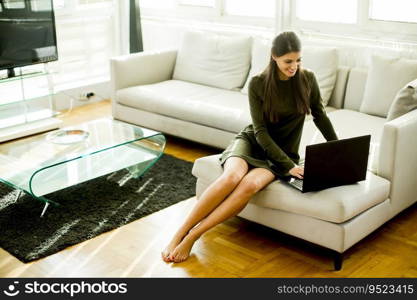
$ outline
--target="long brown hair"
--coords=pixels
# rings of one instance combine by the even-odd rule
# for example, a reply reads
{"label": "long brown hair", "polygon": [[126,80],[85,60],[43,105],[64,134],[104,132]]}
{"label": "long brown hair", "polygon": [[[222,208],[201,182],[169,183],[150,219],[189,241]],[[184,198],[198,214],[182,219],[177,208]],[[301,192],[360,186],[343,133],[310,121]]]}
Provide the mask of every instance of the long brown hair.
{"label": "long brown hair", "polygon": [[[272,55],[278,57],[291,52],[301,52],[301,42],[295,33],[291,31],[287,31],[279,34],[273,41],[271,51],[271,56],[269,64],[262,74],[265,76],[264,96],[263,107],[265,117],[272,122],[278,122],[278,104],[280,100],[280,93],[282,90],[282,84],[279,79],[279,70],[275,60],[273,60]],[[299,67],[296,73],[291,80],[291,86],[296,104],[297,110],[300,114],[309,114],[310,112],[309,104],[310,88],[304,71]]]}

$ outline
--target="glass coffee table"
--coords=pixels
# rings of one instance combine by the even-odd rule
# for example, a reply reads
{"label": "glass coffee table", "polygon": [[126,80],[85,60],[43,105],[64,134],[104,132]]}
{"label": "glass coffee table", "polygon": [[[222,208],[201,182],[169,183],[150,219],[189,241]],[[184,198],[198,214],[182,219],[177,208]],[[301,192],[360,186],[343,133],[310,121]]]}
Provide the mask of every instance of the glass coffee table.
{"label": "glass coffee table", "polygon": [[134,178],[140,177],[162,156],[166,143],[166,139],[162,133],[143,128],[109,118],[96,120],[78,125],[61,129],[21,140],[0,145],[0,181],[21,191],[29,194],[46,204],[40,216],[43,216],[49,204],[60,205],[48,199],[44,195],[126,168]]}

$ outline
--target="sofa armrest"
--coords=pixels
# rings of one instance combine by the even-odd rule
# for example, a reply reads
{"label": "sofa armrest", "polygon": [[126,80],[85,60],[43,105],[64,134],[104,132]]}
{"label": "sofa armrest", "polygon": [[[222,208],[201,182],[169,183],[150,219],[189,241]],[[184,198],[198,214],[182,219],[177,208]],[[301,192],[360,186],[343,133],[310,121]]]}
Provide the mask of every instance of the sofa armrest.
{"label": "sofa armrest", "polygon": [[417,109],[406,114],[389,122],[385,123],[382,136],[379,153],[379,166],[378,175],[391,181],[390,197],[394,215],[398,213],[412,204],[417,201],[417,178],[416,174],[417,166]]}
{"label": "sofa armrest", "polygon": [[110,62],[111,64],[111,80],[113,92],[125,88],[138,85],[151,84],[171,79],[174,69],[177,54],[177,50],[167,50],[163,51],[148,51],[111,58]]}

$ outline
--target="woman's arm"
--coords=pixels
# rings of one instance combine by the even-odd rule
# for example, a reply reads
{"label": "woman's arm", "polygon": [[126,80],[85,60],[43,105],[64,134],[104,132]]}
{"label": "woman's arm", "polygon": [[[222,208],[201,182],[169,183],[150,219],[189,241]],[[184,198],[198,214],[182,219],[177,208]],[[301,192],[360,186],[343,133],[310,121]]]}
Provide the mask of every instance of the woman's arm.
{"label": "woman's arm", "polygon": [[313,118],[313,120],[316,126],[320,131],[323,135],[326,140],[329,141],[333,140],[337,140],[338,138],[332,125],[329,119],[323,106],[319,88],[317,81],[314,74],[309,72],[309,80],[311,88],[310,101],[310,105],[311,111]]}
{"label": "woman's arm", "polygon": [[250,110],[255,136],[257,143],[261,146],[273,163],[277,164],[287,173],[296,165],[288,156],[274,141],[269,134],[264,117],[263,113],[262,100],[259,94],[260,85],[259,78],[255,77],[251,81],[249,87],[249,98]]}

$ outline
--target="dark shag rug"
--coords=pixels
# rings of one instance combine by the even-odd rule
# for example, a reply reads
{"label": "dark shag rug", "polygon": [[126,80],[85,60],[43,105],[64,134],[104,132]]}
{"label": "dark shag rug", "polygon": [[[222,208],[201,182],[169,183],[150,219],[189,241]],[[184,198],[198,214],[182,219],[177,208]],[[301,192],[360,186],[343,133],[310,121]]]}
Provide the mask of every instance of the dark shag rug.
{"label": "dark shag rug", "polygon": [[59,203],[59,206],[50,205],[44,216],[40,218],[44,204],[29,195],[22,196],[16,202],[17,191],[0,182],[0,247],[9,252],[23,262],[29,262],[55,253],[69,246],[79,243],[103,233],[119,227],[195,195],[195,177],[191,175],[192,163],[184,161],[168,155],[163,155],[155,165],[150,168],[142,178],[135,179],[130,177],[127,171],[123,170],[46,195],[47,198]]}

